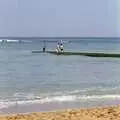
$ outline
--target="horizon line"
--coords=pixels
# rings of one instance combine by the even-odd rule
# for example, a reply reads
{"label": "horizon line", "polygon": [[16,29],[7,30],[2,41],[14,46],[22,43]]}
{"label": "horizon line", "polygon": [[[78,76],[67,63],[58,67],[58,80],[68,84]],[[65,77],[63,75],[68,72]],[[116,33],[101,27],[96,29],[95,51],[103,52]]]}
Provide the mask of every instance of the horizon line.
{"label": "horizon line", "polygon": [[67,38],[72,39],[73,38],[77,38],[75,39],[80,38],[84,38],[82,39],[87,38],[120,38],[120,37],[101,37],[103,36],[97,37],[45,37],[33,36],[29,37],[31,36],[24,37],[16,36],[18,37],[8,36],[6,37],[0,37],[0,39],[3,38],[1,39],[12,38],[50,38],[54,39],[58,38],[56,39]]}

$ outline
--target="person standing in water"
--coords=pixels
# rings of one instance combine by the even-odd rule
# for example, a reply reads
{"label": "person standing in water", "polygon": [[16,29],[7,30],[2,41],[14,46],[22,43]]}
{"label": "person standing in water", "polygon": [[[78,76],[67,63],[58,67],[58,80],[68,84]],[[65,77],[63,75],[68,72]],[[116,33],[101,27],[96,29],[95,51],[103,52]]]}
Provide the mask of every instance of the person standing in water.
{"label": "person standing in water", "polygon": [[64,50],[63,42],[62,39],[60,44],[59,48],[60,46],[60,51],[63,52]]}
{"label": "person standing in water", "polygon": [[58,43],[56,47],[56,52],[59,53],[60,51],[60,44]]}
{"label": "person standing in water", "polygon": [[59,47],[60,47],[60,51],[63,52],[64,51],[62,42]]}
{"label": "person standing in water", "polygon": [[44,49],[46,48],[45,43],[45,39],[44,41],[43,52],[47,51]]}
{"label": "person standing in water", "polygon": [[62,53],[64,51],[63,47],[63,43],[61,39],[61,41],[62,42],[57,44],[57,48],[56,49],[57,53]]}

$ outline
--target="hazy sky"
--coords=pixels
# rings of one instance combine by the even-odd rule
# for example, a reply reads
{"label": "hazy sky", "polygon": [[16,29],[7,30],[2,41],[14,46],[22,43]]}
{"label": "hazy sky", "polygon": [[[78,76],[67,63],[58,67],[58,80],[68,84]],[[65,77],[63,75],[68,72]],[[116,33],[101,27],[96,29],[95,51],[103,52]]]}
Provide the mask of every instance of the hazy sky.
{"label": "hazy sky", "polygon": [[120,36],[120,17],[119,13],[120,9],[120,0],[0,0],[0,36],[26,36],[55,37],[65,37],[63,36],[72,37],[77,37],[100,36],[112,36],[117,37],[115,36]]}

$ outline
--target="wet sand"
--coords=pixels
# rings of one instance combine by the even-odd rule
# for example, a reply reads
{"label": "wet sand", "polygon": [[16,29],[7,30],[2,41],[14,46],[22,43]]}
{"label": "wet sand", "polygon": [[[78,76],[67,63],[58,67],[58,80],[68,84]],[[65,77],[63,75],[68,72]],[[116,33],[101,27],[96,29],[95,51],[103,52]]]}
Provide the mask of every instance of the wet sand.
{"label": "wet sand", "polygon": [[100,107],[92,108],[76,109],[61,110],[57,111],[45,112],[39,112],[20,114],[13,114],[5,115],[1,115],[0,120],[120,120],[120,106],[116,105],[117,106],[112,106]]}

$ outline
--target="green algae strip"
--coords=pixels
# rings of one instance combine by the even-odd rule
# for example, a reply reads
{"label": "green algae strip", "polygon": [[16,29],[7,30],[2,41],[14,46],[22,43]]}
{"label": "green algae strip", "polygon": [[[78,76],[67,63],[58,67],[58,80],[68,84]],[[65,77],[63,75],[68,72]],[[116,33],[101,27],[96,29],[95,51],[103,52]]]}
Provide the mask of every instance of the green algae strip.
{"label": "green algae strip", "polygon": [[80,55],[84,56],[97,57],[115,57],[120,58],[120,54],[112,53],[97,53],[83,52],[65,52],[57,54],[56,51],[47,51],[47,53],[59,55]]}
{"label": "green algae strip", "polygon": [[[55,51],[46,51],[46,53],[57,55],[67,55],[65,56],[69,55],[67,56],[72,55],[79,55],[83,56],[96,57],[113,57],[120,58],[120,54],[116,53],[101,53],[95,52],[97,53],[93,52],[95,53],[90,52],[92,53],[88,52],[65,52],[57,54],[57,52]],[[31,52],[33,53],[43,53],[43,51],[38,51],[40,50],[36,51],[38,50],[34,51]]]}

